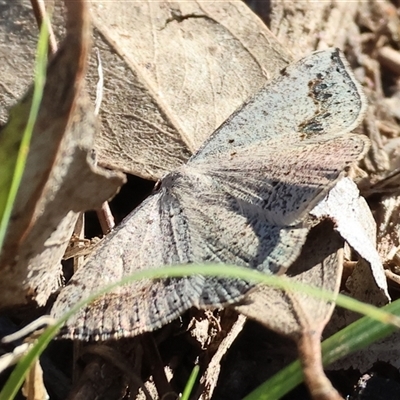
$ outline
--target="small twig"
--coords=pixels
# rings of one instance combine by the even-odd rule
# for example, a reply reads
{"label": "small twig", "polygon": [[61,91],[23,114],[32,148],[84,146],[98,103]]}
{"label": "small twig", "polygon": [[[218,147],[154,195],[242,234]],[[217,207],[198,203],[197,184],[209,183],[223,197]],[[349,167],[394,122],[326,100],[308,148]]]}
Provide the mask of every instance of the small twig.
{"label": "small twig", "polygon": [[[30,365],[29,372],[25,380],[22,392],[28,399],[39,398],[48,398],[45,386],[43,382],[43,372],[38,359]],[[29,335],[35,334],[39,327],[52,325],[55,323],[55,319],[47,315],[43,315],[15,333],[3,337],[2,342],[5,343],[9,343]],[[18,346],[10,353],[4,354],[0,359],[0,373],[9,367],[16,364],[34,345],[34,337],[30,336],[25,342]]]}
{"label": "small twig", "polygon": [[2,338],[2,343],[9,343],[22,338],[33,333],[41,327],[45,326],[49,326],[54,324],[56,320],[53,318],[47,315],[43,315],[24,327],[18,331],[12,334],[6,336]]}
{"label": "small twig", "polygon": [[[73,362],[72,379],[74,383],[78,381],[80,374],[81,376],[81,371],[77,363],[78,358],[79,359],[82,348],[82,343],[79,341],[74,341],[73,346]],[[74,229],[74,236],[81,240],[85,240],[85,214],[82,212],[80,212],[77,219]],[[76,255],[73,260],[73,269],[74,273],[83,265],[84,261],[84,257]],[[79,249],[81,243],[75,243]]]}
{"label": "small twig", "polygon": [[23,343],[15,348],[12,353],[7,353],[1,356],[0,359],[0,373],[2,372],[9,367],[14,365],[30,350],[33,345],[32,343]]}
{"label": "small twig", "polygon": [[[221,365],[223,357],[225,357],[232,345],[235,341],[242,330],[246,321],[246,316],[239,314],[234,322],[228,329],[225,337],[220,342],[217,349],[208,364],[204,373],[200,379],[195,398],[201,398],[202,394],[207,389],[207,396],[212,397],[212,395],[217,386],[218,380],[220,376]],[[226,326],[224,326],[224,331],[226,330]]]}
{"label": "small twig", "polygon": [[303,369],[304,380],[310,392],[311,396],[314,400],[343,400],[343,399],[326,376],[323,369],[321,350],[321,336],[318,329],[314,330],[311,329],[303,332],[297,344],[298,348],[300,361],[302,365]]}
{"label": "small twig", "polygon": [[22,393],[27,399],[27,400],[48,399],[50,398],[48,394],[44,383],[43,376],[43,371],[39,359],[36,359],[31,365],[22,388]]}
{"label": "small twig", "polygon": [[104,202],[101,208],[96,210],[97,215],[102,229],[103,234],[107,234],[109,232],[113,229],[115,225],[115,221],[109,206],[109,202]]}
{"label": "small twig", "polygon": [[400,285],[400,276],[396,274],[390,270],[389,269],[385,269],[385,274],[387,278],[399,285]]}
{"label": "small twig", "polygon": [[48,24],[49,39],[48,50],[49,55],[54,55],[57,50],[57,41],[54,34],[48,15],[46,11],[45,5],[43,0],[31,0],[32,7],[39,29],[41,29],[42,24],[44,20],[47,20]]}
{"label": "small twig", "polygon": [[378,60],[385,66],[395,73],[395,74],[400,75],[400,52],[397,51],[387,46],[385,46],[378,49]]}
{"label": "small twig", "polygon": [[[85,217],[84,213],[79,213],[76,224],[74,230],[74,235],[82,241],[85,240],[85,226],[84,228]],[[73,262],[73,267],[74,273],[81,267],[84,261],[84,257],[82,256],[75,256]],[[79,242],[74,244],[81,249],[82,247],[82,242]]]}

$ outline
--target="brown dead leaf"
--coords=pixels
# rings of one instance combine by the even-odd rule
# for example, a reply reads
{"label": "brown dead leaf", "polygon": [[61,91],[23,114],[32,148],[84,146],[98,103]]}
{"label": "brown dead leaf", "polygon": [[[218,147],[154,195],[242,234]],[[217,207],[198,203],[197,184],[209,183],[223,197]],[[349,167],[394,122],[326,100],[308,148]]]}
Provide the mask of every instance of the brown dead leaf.
{"label": "brown dead leaf", "polygon": [[383,262],[389,263],[393,261],[400,247],[400,222],[399,218],[400,214],[400,196],[385,196],[381,201],[381,206],[379,214],[376,215],[378,232],[378,250]]}
{"label": "brown dead leaf", "polygon": [[100,48],[105,77],[103,105],[101,113],[104,128],[95,142],[100,164],[154,180],[182,164],[225,119],[252,94],[289,62],[291,58],[261,21],[240,1],[211,3],[193,1],[179,2],[92,2],[94,24],[100,35],[96,35],[95,45]]}
{"label": "brown dead leaf", "polygon": [[37,361],[33,362],[27,375],[26,379],[22,388],[22,392],[27,400],[47,400],[49,397],[44,384],[43,379],[43,371],[40,364],[39,360],[35,360]]}
{"label": "brown dead leaf", "polygon": [[[299,292],[286,292],[266,286],[261,286],[249,294],[245,304],[234,307],[237,311],[259,322],[270,329],[289,337],[295,341],[298,347],[300,359],[304,369],[305,380],[314,398],[318,400],[320,391],[332,393],[332,399],[336,398],[336,391],[324,374],[322,366],[320,345],[322,332],[334,308],[334,304]],[[343,240],[333,230],[332,224],[327,220],[312,229],[300,255],[287,273],[289,279],[311,285],[334,293],[338,293],[343,263]]]}
{"label": "brown dead leaf", "polygon": [[29,86],[33,78],[35,52],[38,35],[34,17],[28,0],[23,1],[2,2],[0,10],[0,63],[2,72],[0,78],[0,121],[2,125],[7,121],[9,108],[17,102],[21,97]]}
{"label": "brown dead leaf", "polygon": [[[323,300],[301,293],[284,293],[280,290],[264,286],[260,286],[256,291],[249,293],[247,303],[234,308],[240,312],[262,323],[269,328],[294,340],[298,340],[304,328],[300,325],[326,322],[327,315],[331,310],[333,305]],[[331,222],[325,221],[312,229],[303,248],[302,252],[296,261],[289,269],[287,273],[288,278],[297,282],[307,283],[332,292],[337,292],[342,268],[342,255],[338,256],[336,252],[343,247],[343,240],[333,231]],[[308,320],[299,323],[299,318],[304,318],[308,315],[312,317]]]}
{"label": "brown dead leaf", "polygon": [[[249,86],[257,81],[248,71],[256,70],[255,76],[259,75],[265,79],[260,61],[253,55],[258,52],[250,47],[260,44],[252,35],[246,44],[247,31],[241,38],[240,22],[244,12],[239,12],[240,18],[227,18],[232,10],[226,8],[223,12],[214,5],[199,5],[195,2],[178,4],[164,3],[160,10],[156,2],[145,4],[147,25],[138,23],[139,19],[131,18],[125,3],[121,15],[110,9],[118,3],[94,3],[94,12],[97,25],[108,42],[100,45],[104,55],[110,43],[120,56],[109,53],[107,61],[102,63],[116,69],[106,79],[106,93],[111,99],[110,104],[105,104],[102,116],[108,135],[99,140],[106,141],[106,147],[112,141],[114,146],[108,150],[113,156],[123,154],[124,158],[115,166],[155,179],[187,158],[203,135],[207,136],[218,124],[217,108],[228,106],[232,94],[225,90],[226,79],[234,75],[233,85],[243,85],[243,79],[250,77]],[[190,35],[198,30],[202,35],[210,30],[210,38],[218,37],[225,47],[222,51],[212,47],[199,49],[199,56],[192,54],[194,44],[199,45]],[[294,299],[289,296],[289,311],[304,312],[296,294]],[[222,63],[215,71],[208,67],[216,60],[209,55],[221,57]],[[121,77],[121,70],[126,76],[137,74],[139,83],[133,83]],[[243,25],[254,35],[260,33],[260,26],[251,26],[248,22]],[[236,53],[233,45],[224,43],[227,33],[231,34],[231,42],[243,48]],[[254,64],[243,67],[242,53],[251,55],[250,59]],[[138,142],[124,142],[133,131]],[[296,32],[295,36],[315,40],[314,36]],[[331,312],[320,305],[321,309],[321,320]],[[128,52],[135,45],[139,53],[134,56]],[[320,27],[314,25],[305,27],[319,33]],[[331,13],[336,27],[339,20],[338,14]],[[308,321],[304,320],[301,325],[310,333]],[[296,335],[296,329],[289,327],[289,335]],[[175,46],[176,38],[182,40],[181,47]],[[236,11],[244,6],[235,1]],[[320,6],[317,11],[318,15],[327,8]],[[117,100],[123,96],[123,109]],[[214,71],[203,77],[204,70]],[[347,10],[346,18],[354,15]],[[297,340],[303,340],[305,336],[300,335]],[[102,158],[105,164],[112,162]],[[137,101],[145,97],[144,103]],[[109,20],[113,25],[108,29]],[[317,337],[319,342],[319,332],[317,328]],[[173,66],[171,60],[177,61]],[[205,69],[204,60],[208,63]],[[137,108],[136,104],[144,104]]]}
{"label": "brown dead leaf", "polygon": [[[25,303],[28,298],[33,297],[39,305],[44,305],[49,295],[60,285],[61,269],[60,262],[76,220],[76,212],[97,207],[104,201],[113,196],[124,180],[122,175],[97,168],[91,158],[92,142],[97,126],[95,117],[88,101],[82,91],[86,62],[90,41],[90,31],[87,10],[83,1],[68,3],[68,16],[67,35],[60,49],[48,67],[46,84],[41,105],[33,134],[26,166],[11,218],[1,255],[0,266],[2,273],[0,303],[2,307]],[[21,102],[31,102],[32,87]],[[14,111],[18,110],[18,103]]]}

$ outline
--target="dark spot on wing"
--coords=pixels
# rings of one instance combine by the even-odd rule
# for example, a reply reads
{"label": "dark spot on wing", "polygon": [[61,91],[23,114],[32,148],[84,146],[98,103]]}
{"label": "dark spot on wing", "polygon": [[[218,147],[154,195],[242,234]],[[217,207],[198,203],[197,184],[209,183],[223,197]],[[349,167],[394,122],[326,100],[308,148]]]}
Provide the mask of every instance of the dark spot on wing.
{"label": "dark spot on wing", "polygon": [[287,69],[285,66],[284,68],[280,70],[280,74],[283,76],[289,76],[288,72],[287,74]]}
{"label": "dark spot on wing", "polygon": [[301,129],[302,133],[311,134],[320,133],[323,131],[323,127],[321,123],[317,121],[307,121],[306,123],[302,124]]}
{"label": "dark spot on wing", "polygon": [[[328,111],[331,107],[335,92],[335,83],[331,82],[326,82],[323,74],[317,73],[315,78],[309,81],[308,85],[309,91],[308,96],[313,100],[316,109],[313,117],[299,124],[299,128],[300,136],[303,138],[324,133],[324,120],[332,116],[332,114]],[[336,102],[335,102],[335,104],[341,104]]]}

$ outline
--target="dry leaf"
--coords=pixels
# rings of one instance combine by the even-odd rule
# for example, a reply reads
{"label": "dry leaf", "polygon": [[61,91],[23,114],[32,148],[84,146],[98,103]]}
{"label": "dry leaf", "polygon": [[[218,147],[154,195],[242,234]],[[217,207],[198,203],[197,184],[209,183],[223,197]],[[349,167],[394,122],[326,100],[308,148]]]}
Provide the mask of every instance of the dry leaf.
{"label": "dry leaf", "polygon": [[[300,292],[286,293],[280,290],[264,286],[260,286],[257,290],[250,292],[246,299],[246,303],[235,307],[236,310],[251,318],[256,320],[271,329],[296,341],[300,338],[302,332],[308,325],[325,323],[334,305],[323,300]],[[306,283],[331,292],[337,292],[340,282],[342,267],[342,253],[338,259],[337,251],[343,247],[343,240],[333,231],[332,224],[326,221],[311,230],[303,249],[296,261],[287,272],[288,278],[296,282]]]}
{"label": "dry leaf", "polygon": [[2,125],[7,121],[9,108],[19,100],[31,83],[33,78],[36,44],[37,46],[38,31],[29,1],[10,1],[2,2],[1,6],[0,27],[0,63],[1,67],[0,88],[0,121]]}
{"label": "dry leaf", "polygon": [[[317,393],[322,390],[336,396],[334,389],[324,374],[321,361],[321,350],[320,345],[322,332],[329,319],[334,307],[333,303],[307,295],[298,291],[286,292],[266,286],[260,286],[247,296],[245,304],[235,307],[236,310],[253,319],[267,327],[294,340],[298,346],[300,359],[304,369],[305,380],[314,398],[318,398]],[[288,277],[295,282],[306,283],[334,293],[338,293],[343,263],[343,240],[334,231],[331,223],[325,221],[311,230],[301,253],[296,261],[289,269],[287,273]]]}
{"label": "dry leaf", "polygon": [[[390,300],[385,273],[380,257],[376,249],[376,225],[369,208],[367,204],[363,198],[359,196],[359,192],[356,185],[349,179],[347,178],[340,181],[330,192],[328,196],[311,211],[312,215],[318,218],[331,218],[335,223],[335,228],[353,249],[365,260],[370,264],[370,269],[377,288],[388,301]],[[359,289],[364,290],[362,284]]]}
{"label": "dry leaf", "polygon": [[94,24],[101,36],[97,36],[95,45],[99,47],[104,69],[105,82],[104,98],[101,113],[104,128],[95,142],[100,164],[155,180],[185,162],[230,114],[292,59],[261,21],[240,1],[211,3],[194,1],[178,2],[114,2],[92,2]]}
{"label": "dry leaf", "polygon": [[392,262],[400,247],[400,196],[396,195],[391,196],[385,196],[381,199],[379,213],[376,215],[378,232],[377,231],[378,241],[378,251],[384,263]]}
{"label": "dry leaf", "polygon": [[[61,259],[70,238],[76,219],[76,212],[97,207],[115,193],[124,180],[123,175],[100,169],[95,166],[91,154],[93,137],[97,128],[96,119],[82,90],[85,67],[90,38],[90,32],[87,11],[83,2],[68,2],[68,15],[67,36],[59,51],[49,65],[43,97],[33,134],[26,167],[14,206],[1,255],[0,266],[2,273],[0,303],[2,307],[25,303],[29,298],[33,298],[40,306],[44,304],[50,294],[59,287],[61,276]],[[24,99],[13,108],[14,113],[23,106],[26,114],[18,114],[19,119],[25,118],[20,125],[22,130],[25,125],[32,94],[31,88]],[[11,114],[10,124],[16,115]]]}

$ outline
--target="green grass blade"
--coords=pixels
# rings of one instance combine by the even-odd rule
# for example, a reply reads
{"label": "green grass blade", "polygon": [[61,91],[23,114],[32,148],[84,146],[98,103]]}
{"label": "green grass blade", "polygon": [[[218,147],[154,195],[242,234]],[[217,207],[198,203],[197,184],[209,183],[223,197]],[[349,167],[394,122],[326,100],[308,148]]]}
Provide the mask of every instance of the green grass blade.
{"label": "green grass blade", "polygon": [[38,44],[35,68],[34,89],[31,101],[24,100],[15,105],[10,112],[9,120],[0,133],[0,163],[1,167],[0,172],[0,252],[2,247],[13,206],[23,174],[30,145],[32,135],[35,123],[39,110],[45,83],[47,60],[48,38],[48,28],[47,23],[43,23]]}
{"label": "green grass blade", "polygon": [[[331,301],[336,301],[337,305],[368,316],[350,325],[323,342],[322,347],[324,365],[329,364],[342,357],[367,346],[377,340],[387,336],[395,330],[392,324],[400,327],[400,300],[380,309],[344,296],[330,293],[274,276],[269,276],[243,268],[217,265],[196,266],[192,265],[165,268],[156,270],[142,271],[124,279],[119,283],[111,285],[77,305],[53,326],[47,328],[30,351],[20,361],[0,393],[0,400],[9,400],[14,398],[19,390],[32,363],[37,359],[57,333],[66,320],[80,308],[99,296],[120,285],[144,278],[178,277],[196,274],[222,276],[247,280],[270,285],[287,290],[299,291]],[[34,126],[39,110],[45,83],[48,45],[48,25],[44,23],[41,30],[37,52],[33,95],[31,101],[17,104],[10,112],[10,120],[1,132],[0,141],[0,217],[0,251],[3,244],[12,209],[24,171]],[[303,381],[300,363],[296,361],[278,373],[246,397],[247,400],[279,399]],[[196,381],[199,370],[197,365],[192,372],[181,399],[188,399]]]}
{"label": "green grass blade", "polygon": [[36,343],[18,363],[14,369],[0,393],[0,400],[10,400],[14,399],[23,383],[26,375],[33,364],[44,351],[52,339],[56,336],[59,329],[59,325],[55,325],[47,328],[44,332],[38,339]]}
{"label": "green grass blade", "polygon": [[189,400],[190,396],[191,393],[195,384],[199,371],[199,367],[197,364],[193,369],[190,375],[188,382],[187,382],[183,393],[180,399],[181,400]]}
{"label": "green grass blade", "polygon": [[118,282],[105,287],[96,294],[90,297],[90,302],[100,295],[108,292],[119,286],[141,279],[152,279],[187,276],[196,274],[241,279],[251,282],[264,284],[290,291],[298,291],[322,299],[335,302],[339,306],[370,317],[384,323],[388,323],[400,328],[400,318],[371,305],[367,304],[346,296],[329,292],[316,287],[293,281],[281,276],[269,275],[253,270],[247,268],[234,266],[217,264],[215,265],[208,264],[206,265],[188,265],[170,266],[157,269],[142,270],[124,278]]}
{"label": "green grass blade", "polygon": [[[0,394],[0,400],[12,400],[20,387],[29,369],[29,362],[33,361],[41,354],[48,344],[57,334],[62,325],[75,313],[81,308],[100,296],[124,284],[130,283],[136,280],[187,276],[196,274],[244,279],[248,281],[267,284],[279,288],[292,291],[296,290],[331,301],[335,301],[342,306],[356,312],[367,314],[372,319],[377,320],[370,323],[375,334],[374,338],[382,337],[396,329],[387,323],[398,324],[400,312],[400,302],[397,310],[394,306],[397,302],[393,303],[382,310],[342,295],[337,295],[306,285],[293,282],[283,277],[263,274],[259,272],[240,267],[217,264],[218,265],[190,265],[172,266],[151,270],[140,271],[102,289],[88,298],[80,302],[73,307],[51,327],[47,328],[39,339],[37,344],[22,358],[13,371]],[[292,373],[283,381],[287,388],[296,386],[302,379],[301,369],[289,365],[288,370],[292,369]],[[342,356],[348,353],[353,346],[346,344],[345,340],[350,340],[355,332],[351,332],[348,339],[342,337],[340,345],[348,349],[346,353],[338,353],[337,342],[332,345],[334,350],[324,347],[326,360],[334,354]],[[250,397],[250,399],[261,398],[275,399],[280,397]],[[264,393],[265,386],[261,385],[264,389],[260,389],[260,393]],[[361,333],[365,328],[358,328]],[[358,321],[341,332],[358,323]],[[396,315],[390,314],[394,310]],[[296,377],[297,370],[299,375]],[[333,336],[328,342],[332,340]]]}
{"label": "green grass blade", "polygon": [[[322,343],[322,357],[324,365],[328,365],[341,358],[356,351],[366,347],[374,342],[391,334],[397,329],[392,326],[385,324],[367,317],[363,317],[330,337]],[[245,397],[245,400],[276,400],[281,398],[303,381],[303,376],[300,362],[297,360],[282,370],[252,392],[252,393]],[[382,308],[384,311],[395,315],[400,316],[400,299]]]}

